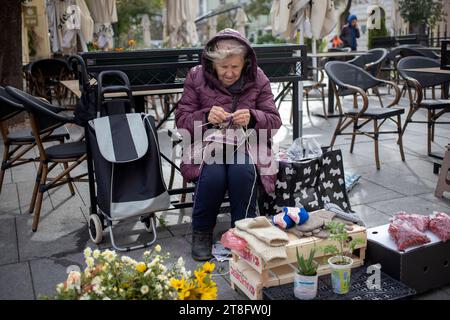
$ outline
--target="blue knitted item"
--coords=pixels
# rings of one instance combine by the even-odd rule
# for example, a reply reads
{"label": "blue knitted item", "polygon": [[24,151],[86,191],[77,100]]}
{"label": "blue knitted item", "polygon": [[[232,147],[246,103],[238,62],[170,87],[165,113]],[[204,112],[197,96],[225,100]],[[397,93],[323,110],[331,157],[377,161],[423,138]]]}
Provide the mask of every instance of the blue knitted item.
{"label": "blue knitted item", "polygon": [[305,208],[287,207],[283,207],[283,212],[290,217],[290,218],[296,225],[300,225],[306,222],[309,218],[309,214],[306,210]]}

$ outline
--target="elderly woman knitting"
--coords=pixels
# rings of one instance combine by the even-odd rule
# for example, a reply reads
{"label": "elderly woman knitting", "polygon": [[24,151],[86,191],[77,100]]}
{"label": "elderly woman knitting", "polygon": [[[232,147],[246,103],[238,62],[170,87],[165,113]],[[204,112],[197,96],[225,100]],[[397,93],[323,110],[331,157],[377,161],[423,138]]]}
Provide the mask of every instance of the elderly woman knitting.
{"label": "elderly woman knitting", "polygon": [[[242,149],[240,142],[232,148],[224,148],[224,155],[215,158],[220,160],[213,163],[203,161],[199,163],[191,158],[184,157],[181,166],[182,175],[188,181],[196,183],[192,220],[193,227],[192,248],[192,257],[199,261],[212,259],[213,232],[220,207],[228,190],[231,210],[231,227],[238,220],[256,215],[256,196],[258,184],[261,184],[266,192],[273,192],[275,187],[276,170],[263,170],[272,165],[272,155],[270,149],[270,139],[281,124],[280,116],[275,106],[274,99],[268,78],[261,69],[257,67],[255,53],[248,40],[232,29],[225,29],[212,38],[206,45],[201,58],[201,65],[192,68],[187,75],[184,85],[184,92],[175,113],[177,127],[190,133],[191,150],[194,154],[203,152],[205,133],[216,127],[238,128],[243,132],[253,131],[258,137],[252,149],[247,142]],[[200,130],[200,136],[193,133]],[[185,148],[183,154],[188,152]]]}

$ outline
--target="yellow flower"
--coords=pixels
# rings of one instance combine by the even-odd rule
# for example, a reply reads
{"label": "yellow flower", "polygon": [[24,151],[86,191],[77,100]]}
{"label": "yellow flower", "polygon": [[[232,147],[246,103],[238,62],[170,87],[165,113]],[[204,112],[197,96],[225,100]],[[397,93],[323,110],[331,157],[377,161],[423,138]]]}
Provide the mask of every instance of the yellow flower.
{"label": "yellow flower", "polygon": [[217,298],[217,287],[210,287],[209,290],[204,290],[204,291],[201,296],[201,300],[216,300]]}
{"label": "yellow flower", "polygon": [[203,271],[207,273],[212,273],[215,268],[215,264],[214,263],[206,262],[203,266]]}
{"label": "yellow flower", "polygon": [[147,267],[145,263],[141,262],[139,262],[136,267],[136,269],[137,271],[142,273],[146,271],[147,269]]}
{"label": "yellow flower", "polygon": [[170,281],[170,285],[174,288],[178,290],[186,286],[186,281],[184,277],[181,278],[183,279],[178,279],[172,278]]}
{"label": "yellow flower", "polygon": [[206,277],[206,273],[202,270],[199,269],[199,270],[194,271],[195,278],[199,283],[199,284],[203,283],[204,278]]}

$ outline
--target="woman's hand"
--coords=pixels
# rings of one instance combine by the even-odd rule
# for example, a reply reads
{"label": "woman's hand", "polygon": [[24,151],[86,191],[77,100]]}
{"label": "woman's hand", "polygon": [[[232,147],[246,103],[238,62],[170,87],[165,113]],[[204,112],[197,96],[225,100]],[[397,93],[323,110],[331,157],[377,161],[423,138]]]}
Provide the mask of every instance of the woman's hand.
{"label": "woman's hand", "polygon": [[239,110],[238,110],[233,113],[233,124],[242,126],[244,127],[248,125],[250,121],[250,117],[251,117],[249,109],[241,109]]}
{"label": "woman's hand", "polygon": [[208,122],[212,124],[218,124],[223,123],[230,114],[223,109],[222,107],[217,106],[213,106],[209,112],[208,118]]}

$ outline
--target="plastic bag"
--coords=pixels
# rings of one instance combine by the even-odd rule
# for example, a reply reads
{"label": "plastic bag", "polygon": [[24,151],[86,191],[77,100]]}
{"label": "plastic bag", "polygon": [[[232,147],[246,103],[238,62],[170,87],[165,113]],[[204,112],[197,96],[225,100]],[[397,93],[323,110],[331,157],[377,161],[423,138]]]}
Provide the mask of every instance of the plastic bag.
{"label": "plastic bag", "polygon": [[301,161],[307,159],[314,159],[320,157],[323,153],[320,145],[314,138],[310,137],[301,137],[294,140],[291,146],[287,150],[286,154],[289,160],[294,161]]}
{"label": "plastic bag", "polygon": [[247,242],[242,238],[235,236],[231,229],[229,230],[223,234],[220,241],[224,247],[228,248],[233,250],[240,251],[244,250],[247,246]]}
{"label": "plastic bag", "polygon": [[399,250],[404,250],[412,246],[429,243],[430,241],[427,235],[417,229],[407,221],[397,219],[392,221],[388,228],[388,232],[395,242]]}
{"label": "plastic bag", "polygon": [[430,231],[434,233],[441,241],[445,242],[450,239],[450,218],[447,214],[438,212],[434,212],[430,217],[429,227]]}
{"label": "plastic bag", "polygon": [[424,232],[429,229],[428,228],[429,222],[429,218],[430,217],[417,214],[408,214],[404,211],[400,211],[394,215],[394,217],[391,221],[395,220],[399,220],[406,221],[408,222],[418,230],[422,232]]}

